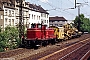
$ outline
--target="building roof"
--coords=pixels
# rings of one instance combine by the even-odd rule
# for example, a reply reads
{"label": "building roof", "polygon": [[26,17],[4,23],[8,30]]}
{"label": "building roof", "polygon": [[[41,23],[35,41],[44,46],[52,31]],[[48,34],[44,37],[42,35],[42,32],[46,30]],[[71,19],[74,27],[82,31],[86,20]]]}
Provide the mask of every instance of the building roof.
{"label": "building roof", "polygon": [[64,17],[60,17],[56,16],[54,17],[49,17],[49,20],[52,21],[58,20],[59,22],[59,20],[62,21],[67,21]]}
{"label": "building roof", "polygon": [[37,6],[40,12],[43,13],[50,14],[48,12],[41,7],[41,5]]}
{"label": "building roof", "polygon": [[36,4],[29,4],[30,9],[34,11],[37,11],[43,13],[50,14],[48,12],[41,7],[41,5],[37,6]]}
{"label": "building roof", "polygon": [[[0,0],[0,8],[3,9],[3,4],[6,3],[12,5],[14,6],[9,6],[12,8],[14,8],[15,0]],[[8,5],[4,7],[9,7]]]}
{"label": "building roof", "polygon": [[13,4],[15,4],[15,0],[0,0],[1,2],[5,2]]}

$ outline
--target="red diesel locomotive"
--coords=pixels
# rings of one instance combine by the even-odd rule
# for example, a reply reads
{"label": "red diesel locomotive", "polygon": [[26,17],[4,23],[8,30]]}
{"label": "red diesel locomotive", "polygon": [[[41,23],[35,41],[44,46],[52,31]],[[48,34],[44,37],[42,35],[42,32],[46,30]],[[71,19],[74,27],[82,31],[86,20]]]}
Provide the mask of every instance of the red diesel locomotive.
{"label": "red diesel locomotive", "polygon": [[27,33],[25,41],[25,45],[26,47],[39,46],[41,45],[44,46],[50,43],[53,44],[55,43],[56,37],[54,34],[54,29],[52,28],[46,28],[46,25],[40,24],[31,24],[31,28],[29,28],[27,29]]}

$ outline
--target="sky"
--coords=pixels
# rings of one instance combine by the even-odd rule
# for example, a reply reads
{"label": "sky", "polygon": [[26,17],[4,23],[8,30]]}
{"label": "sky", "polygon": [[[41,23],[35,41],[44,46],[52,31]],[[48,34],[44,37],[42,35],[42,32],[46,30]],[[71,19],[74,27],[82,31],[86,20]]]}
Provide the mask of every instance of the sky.
{"label": "sky", "polygon": [[[75,7],[75,0],[24,0],[27,2],[33,3],[31,4],[42,5],[40,6],[46,10],[49,10],[46,12],[49,12],[49,16],[54,16],[52,17],[56,16],[63,17],[67,20],[74,20],[77,15],[78,17],[78,6],[80,6],[80,14],[84,14],[86,16],[84,17],[90,18],[90,0],[76,0],[76,2],[77,3],[82,3],[80,4],[76,4],[77,8],[76,6],[76,8]],[[76,9],[71,9],[70,8],[74,8]]]}

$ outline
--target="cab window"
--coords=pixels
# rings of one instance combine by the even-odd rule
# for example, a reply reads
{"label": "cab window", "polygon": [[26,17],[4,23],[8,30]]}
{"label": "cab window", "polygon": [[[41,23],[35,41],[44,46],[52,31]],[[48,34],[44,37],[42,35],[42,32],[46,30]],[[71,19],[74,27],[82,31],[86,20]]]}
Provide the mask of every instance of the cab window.
{"label": "cab window", "polygon": [[37,26],[35,24],[31,24],[31,28],[35,28]]}
{"label": "cab window", "polygon": [[41,28],[41,27],[40,23],[37,27],[37,28]]}

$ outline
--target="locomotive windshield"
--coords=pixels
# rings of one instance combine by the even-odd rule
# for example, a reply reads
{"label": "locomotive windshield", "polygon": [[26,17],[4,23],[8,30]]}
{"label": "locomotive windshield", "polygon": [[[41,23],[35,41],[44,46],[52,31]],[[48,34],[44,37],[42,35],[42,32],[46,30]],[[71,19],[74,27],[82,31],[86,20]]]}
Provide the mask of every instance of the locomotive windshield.
{"label": "locomotive windshield", "polygon": [[41,28],[41,24],[38,24],[37,28]]}
{"label": "locomotive windshield", "polygon": [[35,28],[36,26],[36,24],[31,24],[31,28]]}

